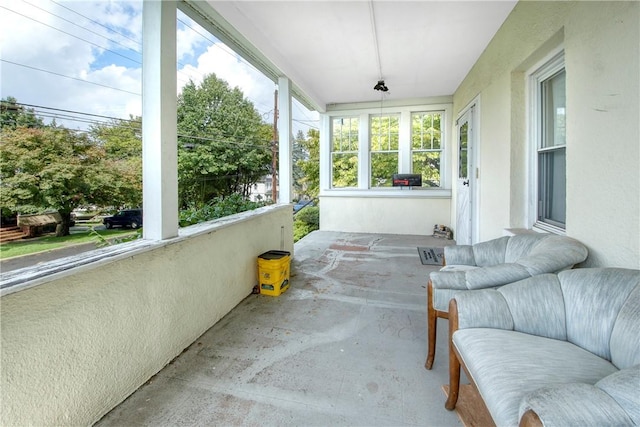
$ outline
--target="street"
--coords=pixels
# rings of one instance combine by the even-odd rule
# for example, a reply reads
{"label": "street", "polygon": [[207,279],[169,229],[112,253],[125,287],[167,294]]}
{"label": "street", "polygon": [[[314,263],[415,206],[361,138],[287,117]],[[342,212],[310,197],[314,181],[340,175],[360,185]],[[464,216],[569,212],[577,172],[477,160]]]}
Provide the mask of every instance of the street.
{"label": "street", "polygon": [[[34,254],[11,258],[4,260],[0,260],[0,273],[3,273],[35,265],[52,260],[74,255],[89,251],[97,248],[95,243],[86,243],[42,252]],[[78,225],[70,228],[70,233],[87,232],[89,227],[81,225]],[[105,228],[102,224],[94,227],[95,230],[104,230]]]}

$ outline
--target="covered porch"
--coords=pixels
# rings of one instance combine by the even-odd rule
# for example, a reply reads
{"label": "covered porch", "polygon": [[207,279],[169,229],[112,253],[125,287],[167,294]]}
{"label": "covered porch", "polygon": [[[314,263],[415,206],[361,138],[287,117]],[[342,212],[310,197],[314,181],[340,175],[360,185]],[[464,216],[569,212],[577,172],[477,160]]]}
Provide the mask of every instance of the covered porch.
{"label": "covered porch", "polygon": [[460,422],[456,414],[445,409],[442,385],[447,383],[446,322],[440,322],[439,341],[440,352],[432,371],[424,369],[426,350],[426,279],[438,266],[422,265],[416,247],[421,246],[434,247],[452,244],[454,241],[428,236],[328,232],[316,231],[296,243],[292,265],[290,289],[280,296],[250,295],[143,386],[98,422],[96,426],[223,425],[413,425],[458,426]]}
{"label": "covered porch", "polygon": [[[429,238],[434,224],[454,225],[459,215],[458,190],[470,183],[476,203],[470,213],[472,242],[489,240],[515,229],[536,230],[535,121],[529,103],[532,71],[559,51],[566,52],[567,87],[566,228],[554,231],[580,240],[590,249],[586,266],[639,267],[638,68],[639,3],[632,2],[518,2],[497,32],[488,34],[476,56],[459,54],[470,61],[449,87],[434,85],[429,91],[415,76],[429,76],[424,67],[409,67],[399,59],[432,58],[433,51],[414,34],[429,23],[416,18],[407,42],[380,43],[380,51],[393,54],[387,63],[414,73],[394,82],[393,71],[381,70],[374,38],[386,8],[395,8],[396,2],[332,2],[353,9],[372,28],[351,51],[345,41],[343,54],[369,52],[371,73],[343,79],[349,63],[326,54],[307,61],[296,54],[309,52],[317,33],[307,28],[304,38],[291,37],[290,24],[308,25],[316,15],[307,12],[305,21],[296,21],[295,8],[277,15],[286,25],[262,18],[263,9],[279,2],[149,1],[145,3],[143,170],[145,219],[144,240],[1,277],[2,425],[128,425],[277,424],[460,425],[455,413],[445,411],[441,385],[446,383],[446,322],[439,322],[439,349],[433,371],[426,371],[426,281],[433,268],[421,265],[416,248],[454,243]],[[280,88],[280,204],[179,230],[177,216],[175,69],[176,7],[189,9],[204,27],[248,48],[240,52],[268,70]],[[411,166],[410,119],[421,112],[442,114],[441,185],[437,188],[372,188],[368,123],[376,115],[391,114],[402,123],[397,172],[408,172]],[[321,230],[293,246],[291,195],[291,97],[298,98],[321,113],[320,182]],[[335,188],[331,176],[331,124],[345,117],[359,117],[358,182],[351,188]],[[250,294],[256,279],[256,256],[269,249],[291,250],[293,257],[292,289],[278,298]],[[476,126],[475,164],[466,183],[458,181],[461,155],[456,124],[469,109]],[[397,98],[383,101],[371,86],[383,76]],[[430,2],[399,2],[410,16],[421,17],[413,8]],[[452,74],[445,60],[432,62],[442,78]],[[334,20],[314,24],[334,30],[325,22],[340,22],[344,31],[352,29],[338,12]],[[443,53],[449,50],[456,33],[440,41]],[[291,54],[282,54],[275,37],[288,42]],[[303,7],[321,7],[323,2],[292,2]],[[386,29],[408,28],[394,19]],[[453,2],[464,9],[474,2]],[[357,95],[343,89],[358,86]]]}

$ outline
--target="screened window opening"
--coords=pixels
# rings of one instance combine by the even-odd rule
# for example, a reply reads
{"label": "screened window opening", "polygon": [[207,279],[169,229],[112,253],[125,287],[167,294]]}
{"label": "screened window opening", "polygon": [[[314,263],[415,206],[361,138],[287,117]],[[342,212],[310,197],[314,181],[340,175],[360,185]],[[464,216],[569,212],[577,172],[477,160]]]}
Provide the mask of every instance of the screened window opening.
{"label": "screened window opening", "polygon": [[538,170],[538,221],[564,229],[566,222],[566,106],[565,83],[565,70],[563,69],[541,81],[539,86],[540,100],[540,115],[539,132],[540,138],[537,152]]}
{"label": "screened window opening", "polygon": [[357,187],[358,181],[359,119],[354,117],[345,117],[332,119],[331,150],[331,165],[332,173],[331,180],[333,188],[350,188]]}
{"label": "screened window opening", "polygon": [[442,131],[442,112],[420,112],[412,114],[411,147],[411,155],[412,173],[422,175],[422,187],[441,187]]}
{"label": "screened window opening", "polygon": [[399,164],[399,116],[373,116],[370,120],[370,183],[371,187],[392,187],[392,176],[398,172]]}

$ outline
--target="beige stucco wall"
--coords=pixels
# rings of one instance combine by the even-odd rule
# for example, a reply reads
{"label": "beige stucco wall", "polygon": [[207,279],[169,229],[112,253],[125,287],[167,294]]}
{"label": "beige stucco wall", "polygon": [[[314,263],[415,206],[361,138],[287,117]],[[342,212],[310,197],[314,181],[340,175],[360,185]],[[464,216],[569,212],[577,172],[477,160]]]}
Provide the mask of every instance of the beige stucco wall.
{"label": "beige stucco wall", "polygon": [[[454,95],[454,115],[458,114],[478,94],[481,101],[480,182],[480,226],[482,240],[503,235],[506,228],[527,227],[528,153],[526,122],[525,74],[534,64],[561,44],[564,48],[567,78],[567,235],[578,239],[588,246],[591,255],[584,266],[615,266],[640,268],[640,133],[639,81],[640,2],[544,2],[520,1]],[[508,164],[508,176],[501,168]]]}
{"label": "beige stucco wall", "polygon": [[322,212],[320,218],[320,229],[329,231],[401,234],[432,235],[435,224],[450,226],[450,198],[374,197],[338,197],[326,196],[320,198]]}
{"label": "beige stucco wall", "polygon": [[2,395],[0,424],[6,426],[31,425],[90,425],[133,392],[247,296],[257,282],[257,255],[271,249],[293,250],[292,213],[290,206],[265,208],[218,221],[206,226],[196,225],[190,236],[159,244],[153,249],[93,268],[14,293],[3,296],[1,300],[1,385]]}

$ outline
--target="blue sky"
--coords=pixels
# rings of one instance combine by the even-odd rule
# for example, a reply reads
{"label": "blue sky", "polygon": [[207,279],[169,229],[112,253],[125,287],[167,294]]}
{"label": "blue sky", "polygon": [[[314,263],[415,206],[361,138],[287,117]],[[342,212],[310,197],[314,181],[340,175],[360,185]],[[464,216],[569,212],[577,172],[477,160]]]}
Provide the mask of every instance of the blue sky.
{"label": "blue sky", "polygon": [[[0,0],[0,58],[0,97],[13,96],[20,103],[118,118],[127,118],[131,115],[141,115],[141,55],[142,1]],[[272,121],[274,83],[268,79],[186,16],[178,11],[178,60],[177,68],[178,90],[191,79],[197,84],[208,74],[213,72],[233,87],[238,86],[268,122]],[[308,123],[317,128],[317,114],[310,112],[294,100],[294,134],[299,128],[306,133]],[[83,129],[88,127],[87,121],[71,121],[62,116],[72,115],[36,107],[36,112],[42,111],[46,122],[55,115],[58,123],[68,127]]]}

